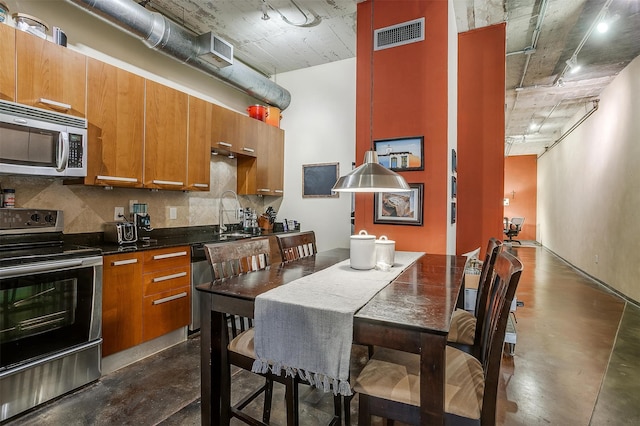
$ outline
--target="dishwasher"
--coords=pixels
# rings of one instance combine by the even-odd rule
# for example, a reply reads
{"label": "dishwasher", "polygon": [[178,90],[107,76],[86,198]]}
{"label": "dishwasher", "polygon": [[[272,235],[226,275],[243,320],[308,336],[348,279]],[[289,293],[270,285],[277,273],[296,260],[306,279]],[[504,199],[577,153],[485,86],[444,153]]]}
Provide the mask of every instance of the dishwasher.
{"label": "dishwasher", "polygon": [[188,328],[189,332],[192,333],[200,329],[200,303],[199,296],[200,292],[195,289],[196,286],[202,284],[207,283],[212,281],[212,277],[210,265],[206,257],[203,243],[191,245],[191,318],[191,322]]}

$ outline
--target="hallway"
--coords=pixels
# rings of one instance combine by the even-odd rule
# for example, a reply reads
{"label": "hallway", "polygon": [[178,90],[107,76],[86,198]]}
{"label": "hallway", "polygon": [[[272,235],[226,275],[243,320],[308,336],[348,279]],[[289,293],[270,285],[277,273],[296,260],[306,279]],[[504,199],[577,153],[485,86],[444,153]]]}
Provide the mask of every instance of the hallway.
{"label": "hallway", "polygon": [[[504,425],[571,425],[640,424],[640,308],[625,301],[573,268],[544,248],[517,247],[509,249],[521,258],[525,266],[516,297],[525,304],[517,310],[517,341],[514,357],[504,356],[498,403],[498,423]],[[199,340],[197,336],[187,341],[130,366],[103,377],[97,382],[8,422],[12,425],[196,425],[200,424],[199,383]],[[321,425],[332,410],[332,397],[301,386],[301,425]],[[283,425],[283,391],[279,387],[274,394],[274,408],[272,424]],[[250,374],[236,371],[233,381],[234,391],[255,381]],[[357,424],[357,395],[351,403],[352,425]],[[356,352],[355,361],[362,361],[362,354]],[[232,425],[242,424],[234,419]]]}

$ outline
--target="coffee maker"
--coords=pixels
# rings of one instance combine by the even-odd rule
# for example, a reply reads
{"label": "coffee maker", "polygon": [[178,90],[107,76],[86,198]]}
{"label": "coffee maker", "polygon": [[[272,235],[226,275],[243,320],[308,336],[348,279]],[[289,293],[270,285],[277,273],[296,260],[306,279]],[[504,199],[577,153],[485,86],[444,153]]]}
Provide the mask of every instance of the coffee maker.
{"label": "coffee maker", "polygon": [[255,209],[249,208],[243,208],[243,217],[242,219],[243,229],[245,233],[249,233],[253,235],[258,235],[261,231],[258,225],[257,216]]}
{"label": "coffee maker", "polygon": [[150,220],[150,216],[147,211],[147,204],[137,204],[133,204],[132,220],[140,235],[140,231],[144,231],[149,232],[153,230]]}

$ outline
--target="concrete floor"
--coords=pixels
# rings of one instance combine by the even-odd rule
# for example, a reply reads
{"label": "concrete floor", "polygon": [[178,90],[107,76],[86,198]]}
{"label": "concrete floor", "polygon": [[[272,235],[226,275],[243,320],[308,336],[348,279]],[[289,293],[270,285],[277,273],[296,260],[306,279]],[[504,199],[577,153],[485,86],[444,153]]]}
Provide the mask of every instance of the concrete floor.
{"label": "concrete floor", "polygon": [[[542,247],[516,247],[512,249],[522,260],[525,266],[516,297],[525,304],[517,310],[517,342],[514,357],[504,356],[497,411],[499,425],[571,425],[640,424],[640,308],[625,301],[577,271]],[[185,342],[103,377],[99,381],[8,421],[9,425],[200,425],[199,380],[199,339],[196,335]],[[332,398],[303,386],[301,390],[301,424],[311,426],[325,423],[333,409]],[[276,384],[271,424],[284,425],[283,389]],[[240,395],[243,387],[256,383],[255,376],[243,371],[234,371],[233,394]],[[352,425],[357,424],[357,395],[351,403]],[[355,351],[355,360],[361,360],[363,353]],[[234,419],[233,425],[243,424]]]}

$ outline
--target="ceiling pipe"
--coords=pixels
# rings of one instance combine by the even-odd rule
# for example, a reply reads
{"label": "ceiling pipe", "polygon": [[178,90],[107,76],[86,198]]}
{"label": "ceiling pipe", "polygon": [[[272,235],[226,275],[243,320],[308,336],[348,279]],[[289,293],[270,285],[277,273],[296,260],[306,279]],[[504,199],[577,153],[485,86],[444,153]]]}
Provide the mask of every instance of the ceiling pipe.
{"label": "ceiling pipe", "polygon": [[[590,36],[596,28],[598,24],[606,14],[608,9],[611,4],[613,0],[607,0],[586,33],[573,53],[570,59],[576,60],[577,56]],[[563,70],[556,78],[553,84],[556,85],[564,77],[567,72],[572,66],[567,62]]]}
{"label": "ceiling pipe", "polygon": [[159,13],[150,11],[131,0],[67,0],[111,24],[140,38],[146,45],[196,69],[203,71],[255,98],[283,110],[287,108],[291,101],[291,96],[288,91],[244,64],[236,61],[230,66],[220,68],[198,57],[201,52],[196,36],[185,28],[175,23]]}
{"label": "ceiling pipe", "polygon": [[537,44],[541,31],[542,24],[547,11],[548,0],[543,0],[537,17],[537,21],[532,36],[532,41],[530,46],[524,49],[523,53],[526,54],[526,60],[522,75],[521,80],[518,87],[522,87],[528,68],[532,54],[535,53]]}
{"label": "ceiling pipe", "polygon": [[578,127],[588,118],[594,113],[598,110],[599,104],[599,99],[595,99],[591,101],[592,105],[592,109],[588,111],[573,125],[565,132],[550,146],[545,148],[545,151],[537,158],[539,159],[551,149],[553,148],[563,140]]}

